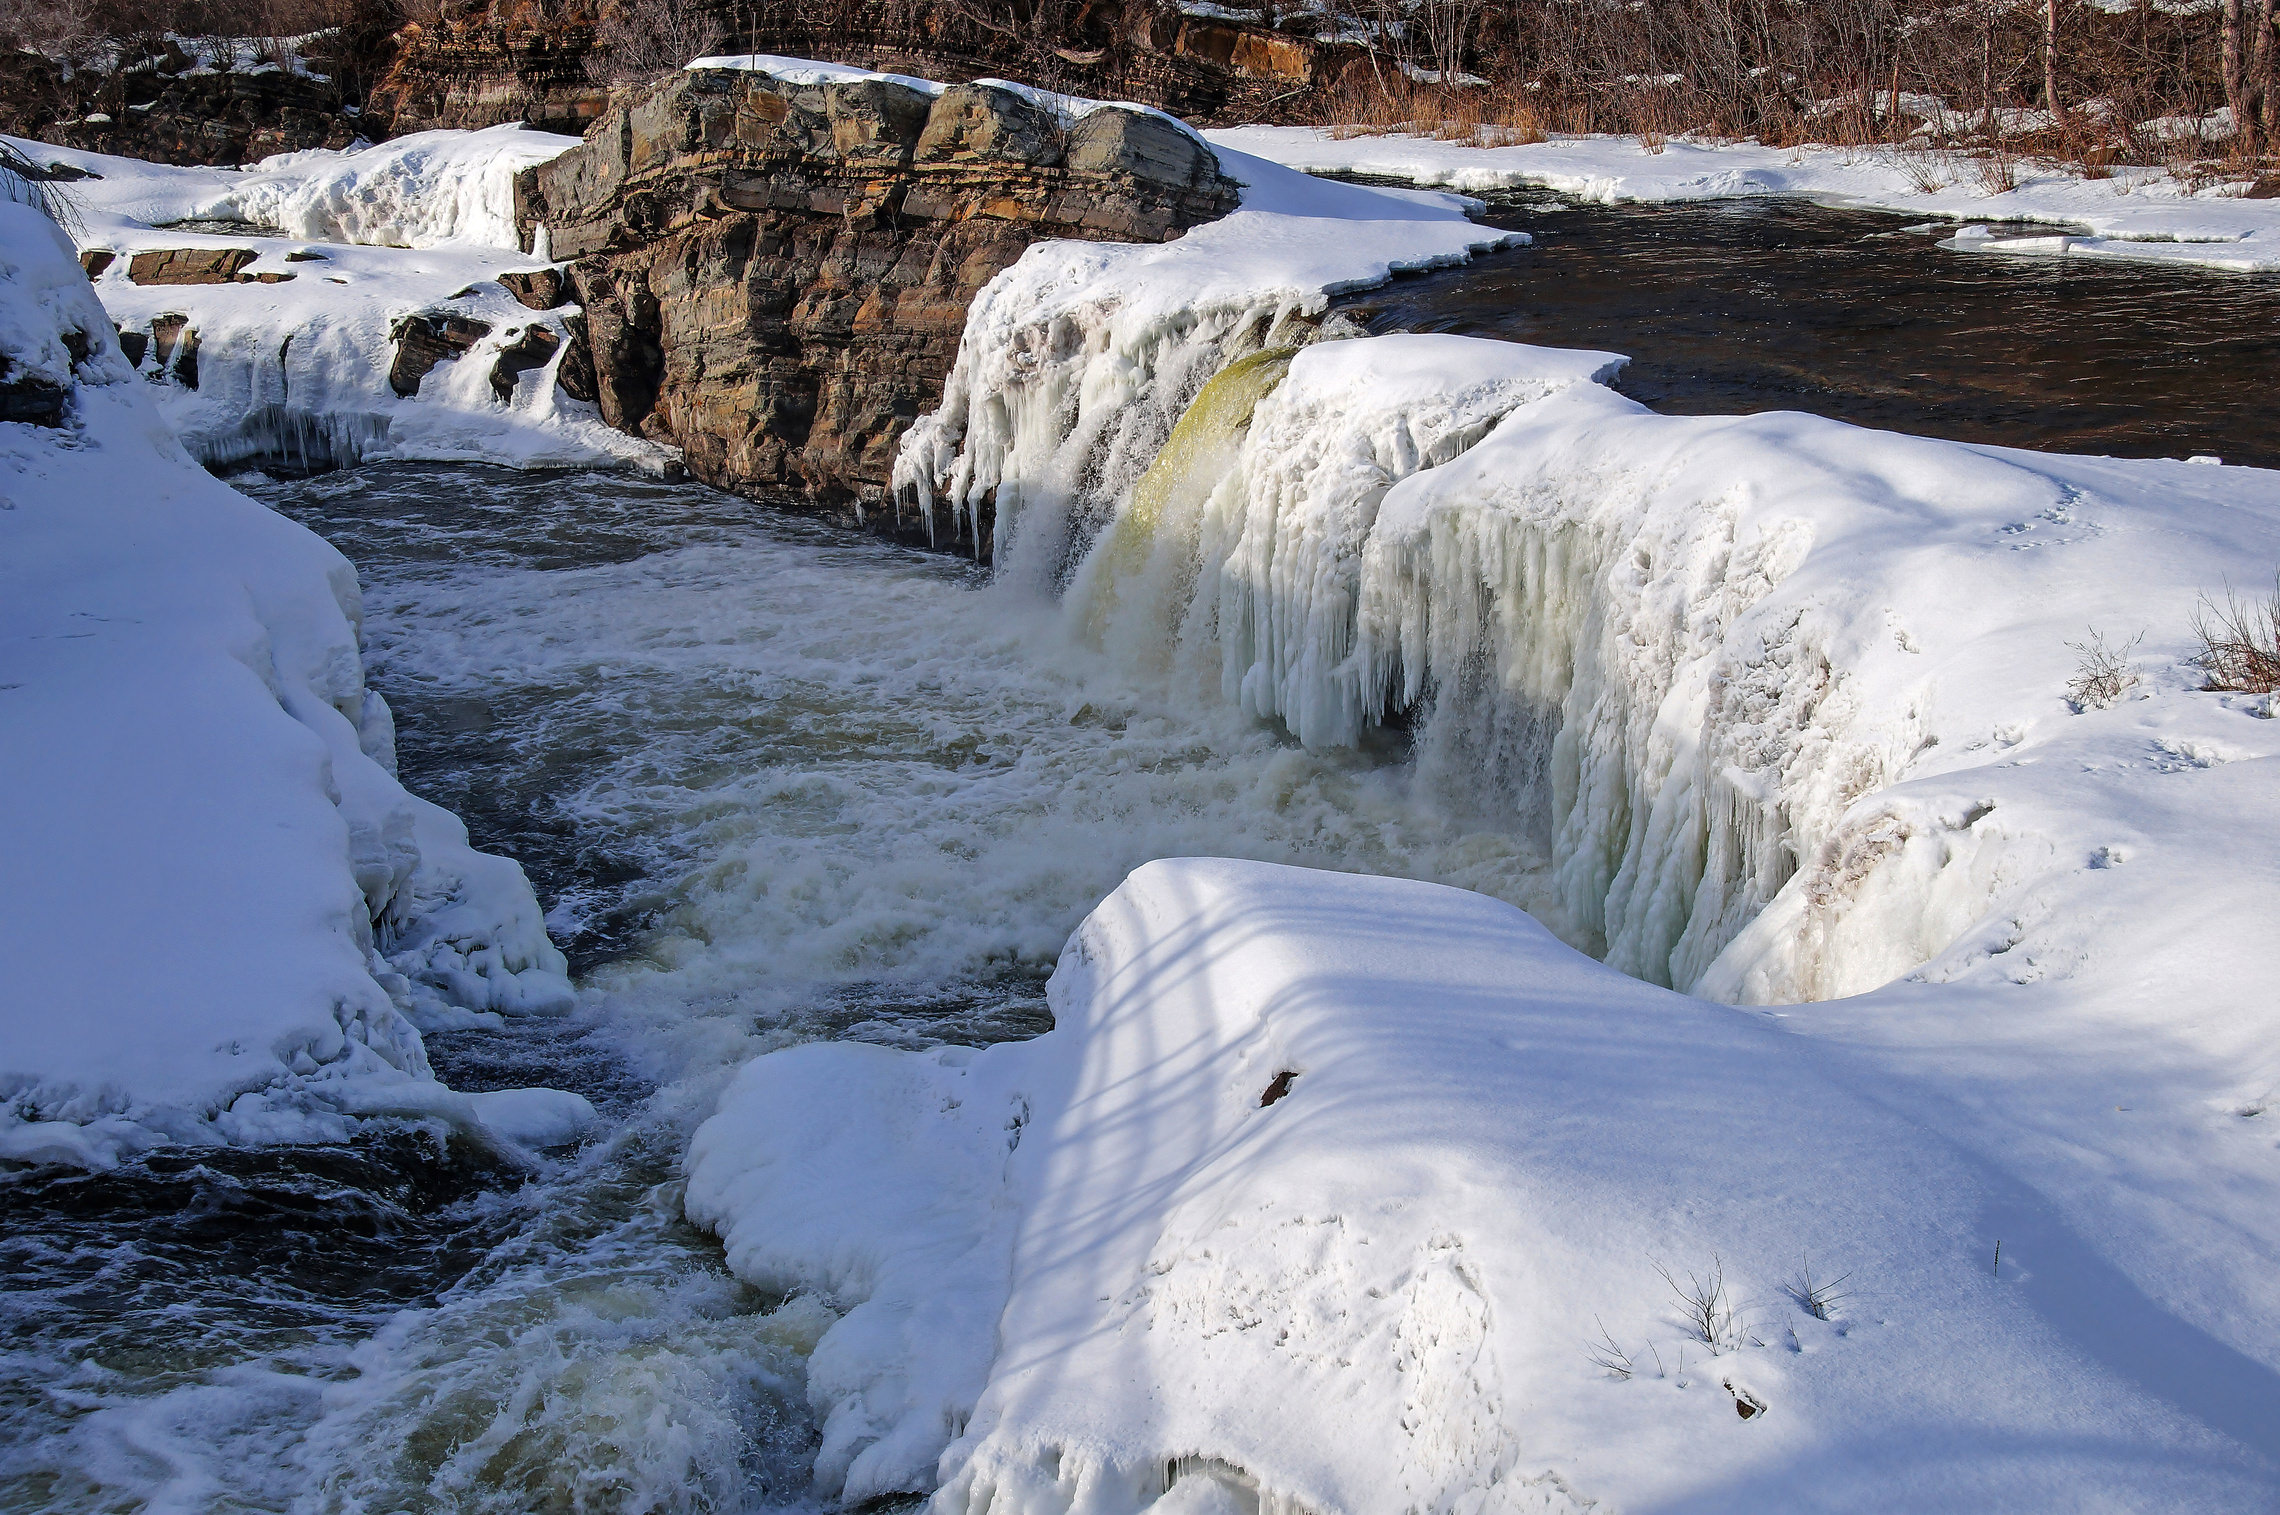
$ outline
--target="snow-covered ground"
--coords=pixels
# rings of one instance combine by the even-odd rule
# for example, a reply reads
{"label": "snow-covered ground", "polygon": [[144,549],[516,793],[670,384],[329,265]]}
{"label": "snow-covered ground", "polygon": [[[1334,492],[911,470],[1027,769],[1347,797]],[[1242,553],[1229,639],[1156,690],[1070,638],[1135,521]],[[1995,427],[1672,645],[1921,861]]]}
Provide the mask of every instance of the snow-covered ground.
{"label": "snow-covered ground", "polygon": [[[140,363],[160,412],[202,462],[225,463],[256,455],[340,462],[410,459],[566,466],[619,462],[657,467],[668,454],[604,424],[593,406],[564,397],[555,383],[575,305],[542,312],[525,308],[497,282],[499,274],[543,267],[546,259],[519,251],[513,220],[513,175],[574,145],[577,139],[505,127],[415,134],[377,147],[284,154],[247,170],[173,167],[19,141],[12,144],[38,164],[63,164],[92,176],[60,187],[76,210],[74,232],[83,249],[115,254],[94,285],[116,326],[147,338]],[[396,322],[419,311],[476,319],[491,328],[463,357],[437,365],[408,398],[389,386]],[[137,285],[130,276],[134,255],[159,249],[255,249],[232,283]],[[490,383],[499,355],[537,327],[557,338],[551,358],[523,371],[504,400]],[[168,227],[182,221],[245,223],[267,233]],[[177,357],[184,340],[195,340],[195,385]]]}
{"label": "snow-covered ground", "polygon": [[[2014,188],[1989,183],[1986,162],[1961,151],[1767,147],[1756,144],[1672,139],[1654,151],[1632,136],[1557,136],[1537,144],[1485,147],[1406,136],[1335,137],[1323,128],[1260,126],[1207,132],[1213,144],[1312,172],[1381,176],[1476,193],[1535,185],[1598,202],[1655,202],[1791,195],[1965,223],[1951,247],[1981,253],[2128,258],[2251,272],[2280,271],[2280,200],[2243,200],[2247,179],[2192,191],[2162,169],[2119,167],[2105,180],[2013,159]],[[2049,222],[2064,232],[2024,234],[1998,223]]]}
{"label": "snow-covered ground", "polygon": [[570,988],[519,866],[471,850],[461,823],[396,783],[391,716],[362,680],[355,571],[326,543],[211,478],[160,420],[60,231],[32,206],[0,200],[0,377],[67,391],[61,426],[0,421],[0,858],[0,1158],[100,1164],[157,1141],[336,1139],[356,1116],[438,1118],[507,1140],[560,1141],[591,1114],[578,1096],[543,1089],[457,1095],[431,1077],[416,1026],[568,1008]]}

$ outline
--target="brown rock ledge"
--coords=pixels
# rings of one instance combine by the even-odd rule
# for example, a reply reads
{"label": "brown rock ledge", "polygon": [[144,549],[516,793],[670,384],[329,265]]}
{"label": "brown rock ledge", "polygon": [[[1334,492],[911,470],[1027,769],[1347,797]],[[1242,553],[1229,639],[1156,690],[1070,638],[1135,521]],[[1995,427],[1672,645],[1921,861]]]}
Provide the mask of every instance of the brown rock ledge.
{"label": "brown rock ledge", "polygon": [[799,490],[821,505],[883,501],[896,441],[911,421],[938,401],[972,297],[1037,239],[1165,241],[1235,208],[1239,191],[1201,140],[1159,114],[1110,107],[1070,120],[995,85],[954,85],[937,97],[880,79],[796,87],[753,72],[685,72],[601,119],[578,149],[526,173],[518,184],[518,214],[528,239],[542,227],[583,311],[563,373],[565,388],[594,397],[609,423],[684,448],[693,474],[709,483],[748,491]]}

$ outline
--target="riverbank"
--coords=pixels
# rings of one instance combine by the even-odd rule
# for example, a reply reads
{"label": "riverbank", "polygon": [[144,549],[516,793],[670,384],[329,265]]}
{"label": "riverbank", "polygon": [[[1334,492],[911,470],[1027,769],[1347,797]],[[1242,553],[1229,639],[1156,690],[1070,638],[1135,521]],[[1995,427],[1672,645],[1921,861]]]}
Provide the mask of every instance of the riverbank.
{"label": "riverbank", "polygon": [[14,1161],[102,1164],[160,1142],[335,1139],[366,1115],[442,1120],[484,1139],[546,1143],[572,1139],[589,1114],[579,1097],[542,1089],[459,1096],[430,1076],[417,1025],[567,1009],[572,993],[519,866],[470,849],[461,823],[396,783],[390,712],[363,682],[355,572],[339,554],[210,477],[157,418],[59,229],[32,205],[0,202],[0,336],[11,414],[4,427],[7,703],[4,907],[9,1011],[0,1021],[0,1154]]}
{"label": "riverbank", "polygon": [[[1556,135],[1528,144],[1482,145],[1398,135],[1351,135],[1316,127],[1242,127],[1206,133],[1213,143],[1309,172],[1374,176],[1470,193],[1538,186],[1599,203],[1666,203],[1786,195],[1957,222],[1953,249],[2001,256],[2120,258],[2244,272],[2280,272],[2280,199],[2242,199],[2250,179],[2190,188],[2162,169],[2117,166],[2094,178],[2079,167],[2050,167],[2010,155],[1994,158],[1961,150],[1821,147],[1771,148],[1748,142]],[[2048,225],[2046,232],[2012,223]]]}

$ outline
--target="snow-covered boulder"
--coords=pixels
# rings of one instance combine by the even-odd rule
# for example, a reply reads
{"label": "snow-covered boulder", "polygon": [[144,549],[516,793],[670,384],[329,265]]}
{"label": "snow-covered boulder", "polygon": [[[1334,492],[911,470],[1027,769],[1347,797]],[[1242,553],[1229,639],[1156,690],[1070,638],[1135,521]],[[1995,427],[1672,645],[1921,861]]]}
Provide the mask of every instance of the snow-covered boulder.
{"label": "snow-covered boulder", "polygon": [[206,474],[156,415],[62,233],[34,207],[0,202],[0,360],[64,393],[53,423],[0,422],[0,928],[0,1158],[101,1162],[154,1141],[336,1137],[358,1115],[438,1116],[513,1139],[555,1139],[583,1116],[583,1100],[546,1090],[509,1100],[454,1094],[432,1079],[414,1021],[568,1009],[572,991],[519,866],[472,850],[457,818],[406,793],[394,777],[393,728],[384,702],[363,684],[355,571],[332,547]]}
{"label": "snow-covered boulder", "polygon": [[689,1213],[722,1233],[732,1268],[762,1287],[814,1290],[847,1311],[816,1349],[810,1389],[826,1422],[818,1473],[849,1506],[891,1490],[934,1488],[942,1515],[1235,1511],[2202,1509],[2261,1506],[2280,1479],[2224,1348],[2145,1305],[2051,1205],[1886,1097],[1884,1071],[1745,1012],[1657,990],[1582,957],[1511,906],[1443,886],[1193,858],[1141,867],[1073,935],[1050,986],[1056,1029],[1032,1043],[917,1053],[848,1045],[798,1047],[748,1064],[690,1154]]}

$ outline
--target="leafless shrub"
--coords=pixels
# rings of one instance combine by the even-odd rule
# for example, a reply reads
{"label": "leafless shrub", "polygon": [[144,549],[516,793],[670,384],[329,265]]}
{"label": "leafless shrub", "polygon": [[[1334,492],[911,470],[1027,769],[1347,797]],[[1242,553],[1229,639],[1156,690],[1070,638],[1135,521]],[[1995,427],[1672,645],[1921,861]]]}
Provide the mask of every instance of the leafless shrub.
{"label": "leafless shrub", "polygon": [[2008,193],[2018,188],[2018,157],[1998,143],[1989,147],[1976,157],[1975,168],[1976,176],[1982,188],[1991,196]]}
{"label": "leafless shrub", "polygon": [[1928,146],[1902,147],[1893,151],[1893,159],[1917,192],[1934,195],[1947,188],[1951,182],[1945,156]]}
{"label": "leafless shrub", "polygon": [[2204,671],[2209,689],[2263,693],[2280,690],[2280,573],[2276,573],[2274,592],[2266,599],[2244,601],[2227,585],[2222,603],[2204,594],[2194,612],[2192,629],[2202,648],[2192,661]]}
{"label": "leafless shrub", "polygon": [[597,51],[587,58],[588,73],[599,81],[613,83],[645,82],[666,75],[709,53],[723,35],[717,15],[696,0],[614,0],[596,26]]}
{"label": "leafless shrub", "polygon": [[1817,1320],[1828,1321],[1840,1305],[1851,1296],[1842,1290],[1849,1277],[1849,1272],[1832,1278],[1816,1278],[1809,1259],[1801,1259],[1798,1275],[1783,1285],[1784,1290],[1800,1307]]}
{"label": "leafless shrub", "polygon": [[92,0],[0,0],[0,44],[42,54],[73,66],[84,66],[95,57],[104,29]]}
{"label": "leafless shrub", "polygon": [[1593,1364],[1619,1380],[1627,1380],[1633,1376],[1635,1369],[1632,1357],[1618,1345],[1600,1320],[1595,1316],[1595,1324],[1599,1326],[1599,1338],[1586,1343],[1586,1355]]}
{"label": "leafless shrub", "polygon": [[2068,702],[2079,713],[2107,708],[2119,701],[2139,680],[2128,659],[2143,640],[2143,631],[2118,646],[2108,642],[2103,632],[2091,627],[2086,641],[2064,644],[2077,655],[2077,666],[2067,685]]}
{"label": "leafless shrub", "polygon": [[1691,1336],[1710,1348],[1714,1354],[1737,1349],[1750,1339],[1746,1320],[1723,1278],[1722,1261],[1714,1257],[1707,1275],[1697,1275],[1689,1269],[1683,1282],[1668,1268],[1657,1264],[1657,1271],[1670,1288],[1682,1321]]}
{"label": "leafless shrub", "polygon": [[52,221],[75,241],[82,240],[83,232],[77,206],[69,194],[58,185],[47,170],[4,142],[0,144],[0,200],[31,206]]}

